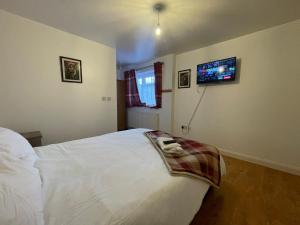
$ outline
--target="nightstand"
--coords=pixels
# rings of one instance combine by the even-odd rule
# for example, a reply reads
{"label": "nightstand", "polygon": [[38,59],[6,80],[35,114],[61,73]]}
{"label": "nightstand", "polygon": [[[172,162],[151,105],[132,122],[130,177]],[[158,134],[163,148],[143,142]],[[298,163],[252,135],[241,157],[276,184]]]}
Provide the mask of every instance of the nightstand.
{"label": "nightstand", "polygon": [[28,141],[32,146],[33,147],[37,147],[42,146],[42,140],[41,142],[42,136],[40,131],[32,131],[34,132],[29,132],[21,133],[22,136],[28,140]]}

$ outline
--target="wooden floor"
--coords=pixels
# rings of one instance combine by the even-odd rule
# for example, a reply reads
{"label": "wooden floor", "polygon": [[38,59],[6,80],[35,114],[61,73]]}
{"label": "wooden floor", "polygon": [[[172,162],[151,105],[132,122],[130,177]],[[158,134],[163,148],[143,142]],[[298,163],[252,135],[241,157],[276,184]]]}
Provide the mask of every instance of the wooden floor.
{"label": "wooden floor", "polygon": [[204,200],[201,208],[190,225],[300,225],[300,177],[242,161],[227,157],[224,157],[227,168],[227,174],[224,178],[220,190],[211,188]]}

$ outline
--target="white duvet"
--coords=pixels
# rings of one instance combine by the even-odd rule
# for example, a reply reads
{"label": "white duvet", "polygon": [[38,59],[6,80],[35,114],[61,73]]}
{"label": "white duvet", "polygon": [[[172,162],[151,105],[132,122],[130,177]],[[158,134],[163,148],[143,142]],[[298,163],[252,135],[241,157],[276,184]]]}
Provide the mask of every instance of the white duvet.
{"label": "white duvet", "polygon": [[19,134],[9,129],[0,127],[0,225],[44,225],[43,216],[43,209],[42,198],[41,181],[39,171],[33,167],[35,161],[37,157],[33,149],[26,139]]}
{"label": "white duvet", "polygon": [[44,225],[43,216],[43,210],[41,188],[41,180],[37,169],[32,166],[33,162],[33,157],[22,160],[7,153],[7,152],[0,152],[0,225]]}
{"label": "white duvet", "polygon": [[37,148],[36,149],[40,159],[35,163],[41,174],[44,208],[45,225],[188,225],[200,207],[209,186],[206,182],[192,178],[179,176],[170,176],[160,156],[147,138],[143,135],[144,129],[135,129],[106,135]]}

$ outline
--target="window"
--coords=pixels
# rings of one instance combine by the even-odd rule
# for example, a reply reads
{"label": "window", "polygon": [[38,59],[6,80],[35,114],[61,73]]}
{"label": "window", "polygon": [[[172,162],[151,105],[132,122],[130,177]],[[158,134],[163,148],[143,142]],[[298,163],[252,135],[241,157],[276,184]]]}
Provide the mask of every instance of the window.
{"label": "window", "polygon": [[141,101],[141,102],[146,104],[146,106],[151,107],[155,106],[156,105],[155,92],[155,83],[154,68],[155,67],[151,66],[144,69],[136,70],[136,77],[138,90]]}

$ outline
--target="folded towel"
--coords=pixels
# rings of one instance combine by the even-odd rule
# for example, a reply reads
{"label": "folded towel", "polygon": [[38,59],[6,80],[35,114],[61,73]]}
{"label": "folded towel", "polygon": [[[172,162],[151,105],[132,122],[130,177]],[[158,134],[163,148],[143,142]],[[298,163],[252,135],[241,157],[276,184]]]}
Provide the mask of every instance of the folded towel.
{"label": "folded towel", "polygon": [[177,147],[173,148],[162,150],[167,153],[172,153],[181,152],[184,150],[180,147]]}
{"label": "folded towel", "polygon": [[177,147],[169,149],[165,150],[161,150],[165,153],[166,156],[181,156],[185,154],[184,150],[180,147]]}
{"label": "folded towel", "polygon": [[158,136],[157,141],[162,141],[160,142],[167,141],[173,141],[174,139],[170,137],[159,137]]}
{"label": "folded towel", "polygon": [[158,139],[157,137],[157,142],[159,146],[162,150],[167,150],[172,149],[177,147],[181,147],[181,145],[175,142],[175,143],[166,144],[163,142],[168,141],[176,141],[173,138],[169,137],[159,137]]}
{"label": "folded towel", "polygon": [[181,145],[177,143],[165,144],[164,145],[163,141],[159,140],[158,143],[159,147],[163,150],[165,150],[172,149],[177,147],[181,147]]}

